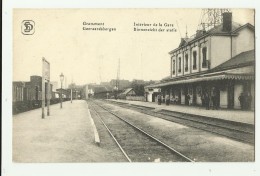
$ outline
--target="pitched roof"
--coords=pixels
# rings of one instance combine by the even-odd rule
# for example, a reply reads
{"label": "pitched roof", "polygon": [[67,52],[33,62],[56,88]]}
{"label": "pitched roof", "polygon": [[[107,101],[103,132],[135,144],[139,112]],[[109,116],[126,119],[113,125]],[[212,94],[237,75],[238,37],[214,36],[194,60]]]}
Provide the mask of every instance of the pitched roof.
{"label": "pitched roof", "polygon": [[[212,28],[205,33],[214,34],[225,34],[230,33],[230,32],[226,31],[223,31],[223,24],[221,24],[217,26],[213,28]],[[238,29],[242,26],[245,26],[238,23],[232,21],[232,27],[231,25],[232,29],[231,27],[231,33],[238,30],[236,29]]]}
{"label": "pitched roof", "polygon": [[243,52],[235,56],[227,61],[212,69],[212,71],[223,70],[231,68],[244,66],[250,64],[254,64],[255,62],[255,50],[248,50],[250,51]]}
{"label": "pitched roof", "polygon": [[129,93],[129,92],[133,90],[133,88],[128,88],[124,90],[125,91],[120,94],[125,94],[125,95]]}
{"label": "pitched roof", "polygon": [[232,26],[231,32],[223,31],[223,24],[221,24],[210,29],[210,30],[203,32],[199,35],[194,34],[192,37],[188,38],[182,38],[180,43],[178,47],[168,53],[170,54],[182,47],[187,45],[197,40],[198,39],[203,38],[210,35],[229,35],[231,34],[236,35],[237,32],[242,29],[246,27],[248,27],[252,29],[254,29],[254,26],[248,23],[247,23],[243,25],[240,24],[232,21]]}

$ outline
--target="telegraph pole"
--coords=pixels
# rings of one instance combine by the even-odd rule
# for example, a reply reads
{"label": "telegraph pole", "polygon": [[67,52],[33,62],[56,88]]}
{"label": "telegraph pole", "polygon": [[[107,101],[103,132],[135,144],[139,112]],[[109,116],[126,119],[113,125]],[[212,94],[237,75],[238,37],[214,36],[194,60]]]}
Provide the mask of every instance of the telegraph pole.
{"label": "telegraph pole", "polygon": [[223,21],[222,14],[225,12],[230,12],[230,9],[223,9],[219,8],[215,9],[207,8],[209,9],[203,9],[202,12],[200,22],[198,26],[198,30],[208,30],[222,23]]}

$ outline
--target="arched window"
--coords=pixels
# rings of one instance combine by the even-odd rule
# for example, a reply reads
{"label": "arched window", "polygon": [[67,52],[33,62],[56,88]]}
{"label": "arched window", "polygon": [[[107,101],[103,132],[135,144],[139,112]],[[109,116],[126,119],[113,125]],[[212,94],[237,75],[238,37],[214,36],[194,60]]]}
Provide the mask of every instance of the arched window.
{"label": "arched window", "polygon": [[205,46],[202,50],[202,60],[203,58],[202,63],[202,68],[206,68],[207,66],[207,49]]}
{"label": "arched window", "polygon": [[181,71],[181,57],[177,58],[179,59],[178,70],[179,74]]}
{"label": "arched window", "polygon": [[185,57],[185,72],[189,71],[188,70],[188,54],[186,54]]}
{"label": "arched window", "polygon": [[193,70],[197,69],[197,52],[195,51],[193,51]]}
{"label": "arched window", "polygon": [[175,59],[172,59],[172,74],[175,74],[175,67],[176,63],[175,65]]}

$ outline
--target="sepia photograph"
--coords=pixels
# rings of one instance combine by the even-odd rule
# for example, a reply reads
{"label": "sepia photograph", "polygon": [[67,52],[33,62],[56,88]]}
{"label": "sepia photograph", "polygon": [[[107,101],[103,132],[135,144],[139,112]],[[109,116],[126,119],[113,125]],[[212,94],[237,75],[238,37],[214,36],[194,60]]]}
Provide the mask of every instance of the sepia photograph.
{"label": "sepia photograph", "polygon": [[14,9],[13,14],[13,150],[13,162],[81,162],[254,162],[255,149],[254,145],[255,71],[255,44],[254,9],[69,9]]}
{"label": "sepia photograph", "polygon": [[4,8],[3,15],[8,13],[9,18],[3,21],[9,25],[8,34],[2,33],[3,38],[9,48],[2,47],[4,74],[2,81],[4,90],[2,94],[3,112],[3,129],[5,155],[2,159],[7,163],[1,169],[5,175],[110,175],[160,175],[183,175],[187,174],[216,175],[230,174],[239,175],[257,175],[258,145],[257,135],[259,132],[256,128],[257,104],[256,79],[257,71],[256,58],[257,34],[255,30],[257,9],[253,6],[221,5],[185,7],[173,6],[162,8],[156,6],[139,8],[115,6],[65,6],[56,5],[50,6],[39,5],[30,7],[20,3],[14,4],[8,9]]}

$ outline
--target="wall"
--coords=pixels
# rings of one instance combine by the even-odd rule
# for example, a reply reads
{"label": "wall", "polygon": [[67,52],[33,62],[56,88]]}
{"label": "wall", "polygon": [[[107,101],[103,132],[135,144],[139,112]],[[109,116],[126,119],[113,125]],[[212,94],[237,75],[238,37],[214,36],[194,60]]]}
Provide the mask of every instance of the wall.
{"label": "wall", "polygon": [[254,31],[248,28],[244,28],[239,31],[239,35],[235,37],[232,38],[232,52],[233,58],[236,55],[240,54],[242,52],[254,49]]}
{"label": "wall", "polygon": [[220,107],[223,108],[227,108],[228,106],[228,95],[227,88],[223,89],[225,90],[220,90]]}
{"label": "wall", "polygon": [[211,41],[211,57],[210,55],[211,61],[211,69],[230,59],[231,57],[231,40],[229,36],[212,36]]}
{"label": "wall", "polygon": [[143,96],[126,96],[126,100],[139,101],[145,101],[145,97]]}
{"label": "wall", "polygon": [[148,102],[152,102],[152,94],[154,93],[149,92],[147,96],[147,100]]}
{"label": "wall", "polygon": [[185,89],[181,88],[181,104],[185,104],[185,97],[184,90]]}

